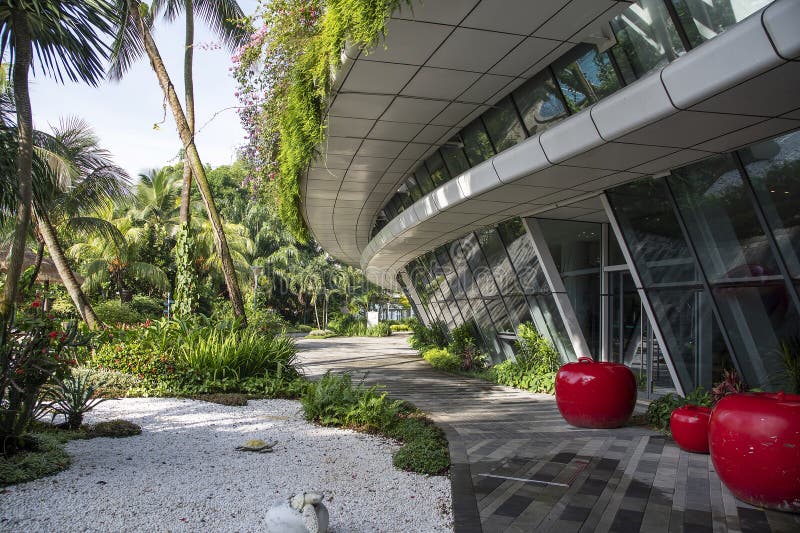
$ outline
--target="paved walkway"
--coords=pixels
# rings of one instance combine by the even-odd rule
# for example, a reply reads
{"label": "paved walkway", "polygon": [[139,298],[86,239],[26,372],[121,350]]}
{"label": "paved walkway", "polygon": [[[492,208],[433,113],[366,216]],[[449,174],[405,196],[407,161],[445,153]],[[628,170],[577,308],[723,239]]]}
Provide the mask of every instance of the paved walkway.
{"label": "paved walkway", "polygon": [[399,335],[387,338],[339,338],[299,341],[300,359],[309,377],[319,376],[328,370],[367,373],[365,382],[384,384],[390,396],[414,403],[446,431],[450,443],[454,522],[456,532],[651,532],[800,532],[800,516],[761,510],[738,501],[721,485],[708,456],[681,452],[670,438],[637,426],[610,430],[586,430],[568,426],[559,415],[552,396],[531,394],[433,370],[407,346],[406,337]]}

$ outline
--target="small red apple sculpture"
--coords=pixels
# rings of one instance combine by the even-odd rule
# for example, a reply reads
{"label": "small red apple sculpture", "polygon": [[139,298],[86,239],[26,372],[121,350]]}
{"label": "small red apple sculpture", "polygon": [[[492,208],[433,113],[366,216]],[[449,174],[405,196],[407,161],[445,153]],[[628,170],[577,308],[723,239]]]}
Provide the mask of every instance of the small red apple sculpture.
{"label": "small red apple sculpture", "polygon": [[716,405],[711,416],[709,431],[709,442],[711,458],[720,479],[738,499],[757,506],[792,512],[800,512],[800,396],[781,393],[740,393],[725,397]]}
{"label": "small red apple sculpture", "polygon": [[673,438],[680,448],[687,451],[697,453],[709,453],[708,432],[711,413],[711,409],[707,407],[691,405],[685,405],[685,406],[677,408],[672,412],[670,419],[670,427]]}
{"label": "small red apple sculpture", "polygon": [[565,364],[558,371],[555,382],[555,393],[557,405],[561,414],[568,423],[577,427],[594,428],[615,428],[624,425],[634,410],[637,394],[635,377],[631,370],[623,364],[606,362],[597,362],[589,357],[580,357],[578,362]]}

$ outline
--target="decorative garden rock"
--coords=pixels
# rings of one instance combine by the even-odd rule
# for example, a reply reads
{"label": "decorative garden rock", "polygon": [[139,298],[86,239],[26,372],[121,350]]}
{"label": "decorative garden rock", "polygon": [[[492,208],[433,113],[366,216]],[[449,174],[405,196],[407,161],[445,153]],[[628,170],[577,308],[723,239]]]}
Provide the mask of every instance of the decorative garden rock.
{"label": "decorative garden rock", "polygon": [[270,509],[266,515],[266,532],[271,533],[326,533],[329,525],[329,512],[322,502],[324,497],[321,493],[310,492],[298,494],[289,498],[288,503]]}
{"label": "decorative garden rock", "polygon": [[737,498],[757,506],[792,512],[800,512],[800,396],[781,393],[740,393],[727,396],[718,402],[712,413],[709,428],[709,443],[711,458],[719,478]]}
{"label": "decorative garden rock", "polygon": [[674,409],[670,418],[670,427],[673,438],[680,448],[686,451],[697,453],[709,453],[708,435],[708,431],[711,414],[711,409],[707,407],[691,405],[688,405]]}
{"label": "decorative garden rock", "polygon": [[555,394],[558,409],[566,421],[573,426],[589,428],[615,428],[624,425],[630,417],[634,409],[637,395],[636,381],[632,371],[623,364],[607,362],[597,362],[589,357],[580,357],[578,362],[564,364],[558,371],[555,382]]}
{"label": "decorative garden rock", "polygon": [[246,451],[260,453],[268,453],[273,451],[273,448],[278,442],[268,443],[265,441],[258,439],[254,439],[252,440],[246,441],[243,445],[235,447],[237,451]]}

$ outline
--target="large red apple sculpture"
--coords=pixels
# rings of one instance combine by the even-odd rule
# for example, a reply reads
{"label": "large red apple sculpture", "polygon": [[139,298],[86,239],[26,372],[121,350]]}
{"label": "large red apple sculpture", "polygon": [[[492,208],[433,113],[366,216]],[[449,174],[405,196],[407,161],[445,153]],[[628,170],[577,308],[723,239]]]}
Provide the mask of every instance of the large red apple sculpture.
{"label": "large red apple sculpture", "polygon": [[711,458],[719,477],[737,498],[757,506],[792,512],[800,512],[800,396],[780,393],[740,393],[725,397],[714,407],[709,428],[709,442]]}
{"label": "large red apple sculpture", "polygon": [[589,357],[580,357],[578,362],[565,364],[558,371],[555,382],[555,392],[557,405],[561,414],[568,423],[577,427],[594,428],[615,428],[624,425],[630,417],[634,409],[637,395],[636,382],[633,372],[623,364],[606,362],[597,362]]}
{"label": "large red apple sculpture", "polygon": [[672,412],[670,419],[670,428],[673,438],[680,448],[687,451],[697,453],[709,453],[708,435],[711,412],[711,409],[707,407],[691,405],[685,405],[685,406],[677,408]]}

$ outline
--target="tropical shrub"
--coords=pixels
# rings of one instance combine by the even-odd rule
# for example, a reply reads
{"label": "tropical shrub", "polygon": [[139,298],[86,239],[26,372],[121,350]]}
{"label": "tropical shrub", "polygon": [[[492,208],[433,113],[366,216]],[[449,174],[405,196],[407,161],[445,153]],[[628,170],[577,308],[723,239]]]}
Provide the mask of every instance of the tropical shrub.
{"label": "tropical shrub", "polygon": [[275,311],[267,308],[268,309],[259,309],[251,313],[248,317],[248,327],[263,334],[274,336],[286,331],[290,326],[283,317]]}
{"label": "tropical shrub", "polygon": [[150,329],[142,327],[136,330],[118,330],[116,335],[111,333],[112,338],[110,342],[101,344],[94,354],[85,364],[90,368],[120,372],[135,376],[142,380],[175,380],[178,376],[178,365],[172,348],[162,351],[153,341]]}
{"label": "tropical shrub", "polygon": [[93,384],[87,375],[72,375],[62,380],[58,378],[55,385],[47,389],[42,398],[43,408],[52,413],[54,418],[58,415],[64,415],[67,427],[74,430],[80,428],[84,415],[100,403],[109,399],[96,397],[97,391],[97,386]]}
{"label": "tropical shrub", "polygon": [[164,313],[164,303],[162,300],[148,296],[142,295],[134,295],[131,301],[128,305],[135,312],[145,319],[159,319]]}
{"label": "tropical shrub", "polygon": [[447,442],[441,430],[432,425],[423,414],[405,402],[390,400],[385,393],[378,392],[377,387],[366,387],[361,384],[353,384],[351,375],[326,373],[318,382],[310,383],[301,400],[305,419],[328,426],[347,427],[380,434],[401,441],[405,446],[394,454],[393,462],[397,468],[430,475],[442,474],[448,469],[450,462]]}
{"label": "tropical shrub", "polygon": [[298,331],[306,333],[310,333],[314,328],[312,326],[304,324],[299,324],[294,327],[298,330]]}
{"label": "tropical shrub", "polygon": [[410,327],[406,324],[390,324],[390,330],[393,332],[405,332],[410,331]]}
{"label": "tropical shrub", "polygon": [[307,338],[313,338],[311,339],[317,338],[321,339],[334,337],[339,335],[335,332],[327,329],[323,330],[317,329],[312,329],[307,336]]}
{"label": "tropical shrub", "polygon": [[747,388],[744,382],[739,376],[736,370],[731,370],[725,369],[723,372],[722,380],[713,387],[711,393],[711,399],[714,405],[727,395],[743,392],[747,390]]}
{"label": "tropical shrub", "polygon": [[448,346],[450,339],[446,326],[443,322],[439,321],[432,322],[430,327],[426,326],[418,319],[413,319],[408,323],[413,333],[409,339],[410,346],[416,350],[423,351],[428,348],[444,348]]}
{"label": "tropical shrub", "polygon": [[367,322],[366,318],[352,314],[342,314],[329,321],[327,328],[334,331],[341,336],[366,336],[367,326]]}
{"label": "tropical shrub", "polygon": [[431,348],[423,352],[423,357],[433,368],[450,371],[459,369],[461,365],[461,359],[450,351],[448,348]]}
{"label": "tropical shrub", "polygon": [[139,324],[146,319],[129,303],[124,303],[118,300],[110,300],[95,305],[93,308],[99,320],[104,323],[109,325],[126,324]]}
{"label": "tropical shrub", "polygon": [[704,387],[698,387],[684,398],[674,393],[669,393],[651,402],[646,412],[645,417],[648,424],[661,431],[669,432],[671,415],[674,409],[687,405],[694,405],[698,406],[711,407],[713,403],[709,393],[702,388]]}
{"label": "tropical shrub", "polygon": [[365,336],[372,337],[385,337],[391,335],[392,331],[389,325],[383,323],[379,323],[368,327],[365,332]]}
{"label": "tropical shrub", "polygon": [[561,362],[558,353],[549,341],[540,335],[531,324],[521,324],[518,329],[517,353],[515,360],[506,360],[492,367],[488,374],[491,380],[497,383],[539,393],[553,394],[555,387],[555,376]]}
{"label": "tropical shrub", "polygon": [[11,456],[31,443],[22,438],[34,418],[43,386],[53,378],[63,378],[68,374],[70,367],[77,364],[77,349],[86,345],[88,339],[79,333],[75,322],[71,322],[63,329],[41,310],[41,301],[36,299],[27,312],[19,314],[15,323],[8,333],[5,342],[0,348],[0,454]]}

